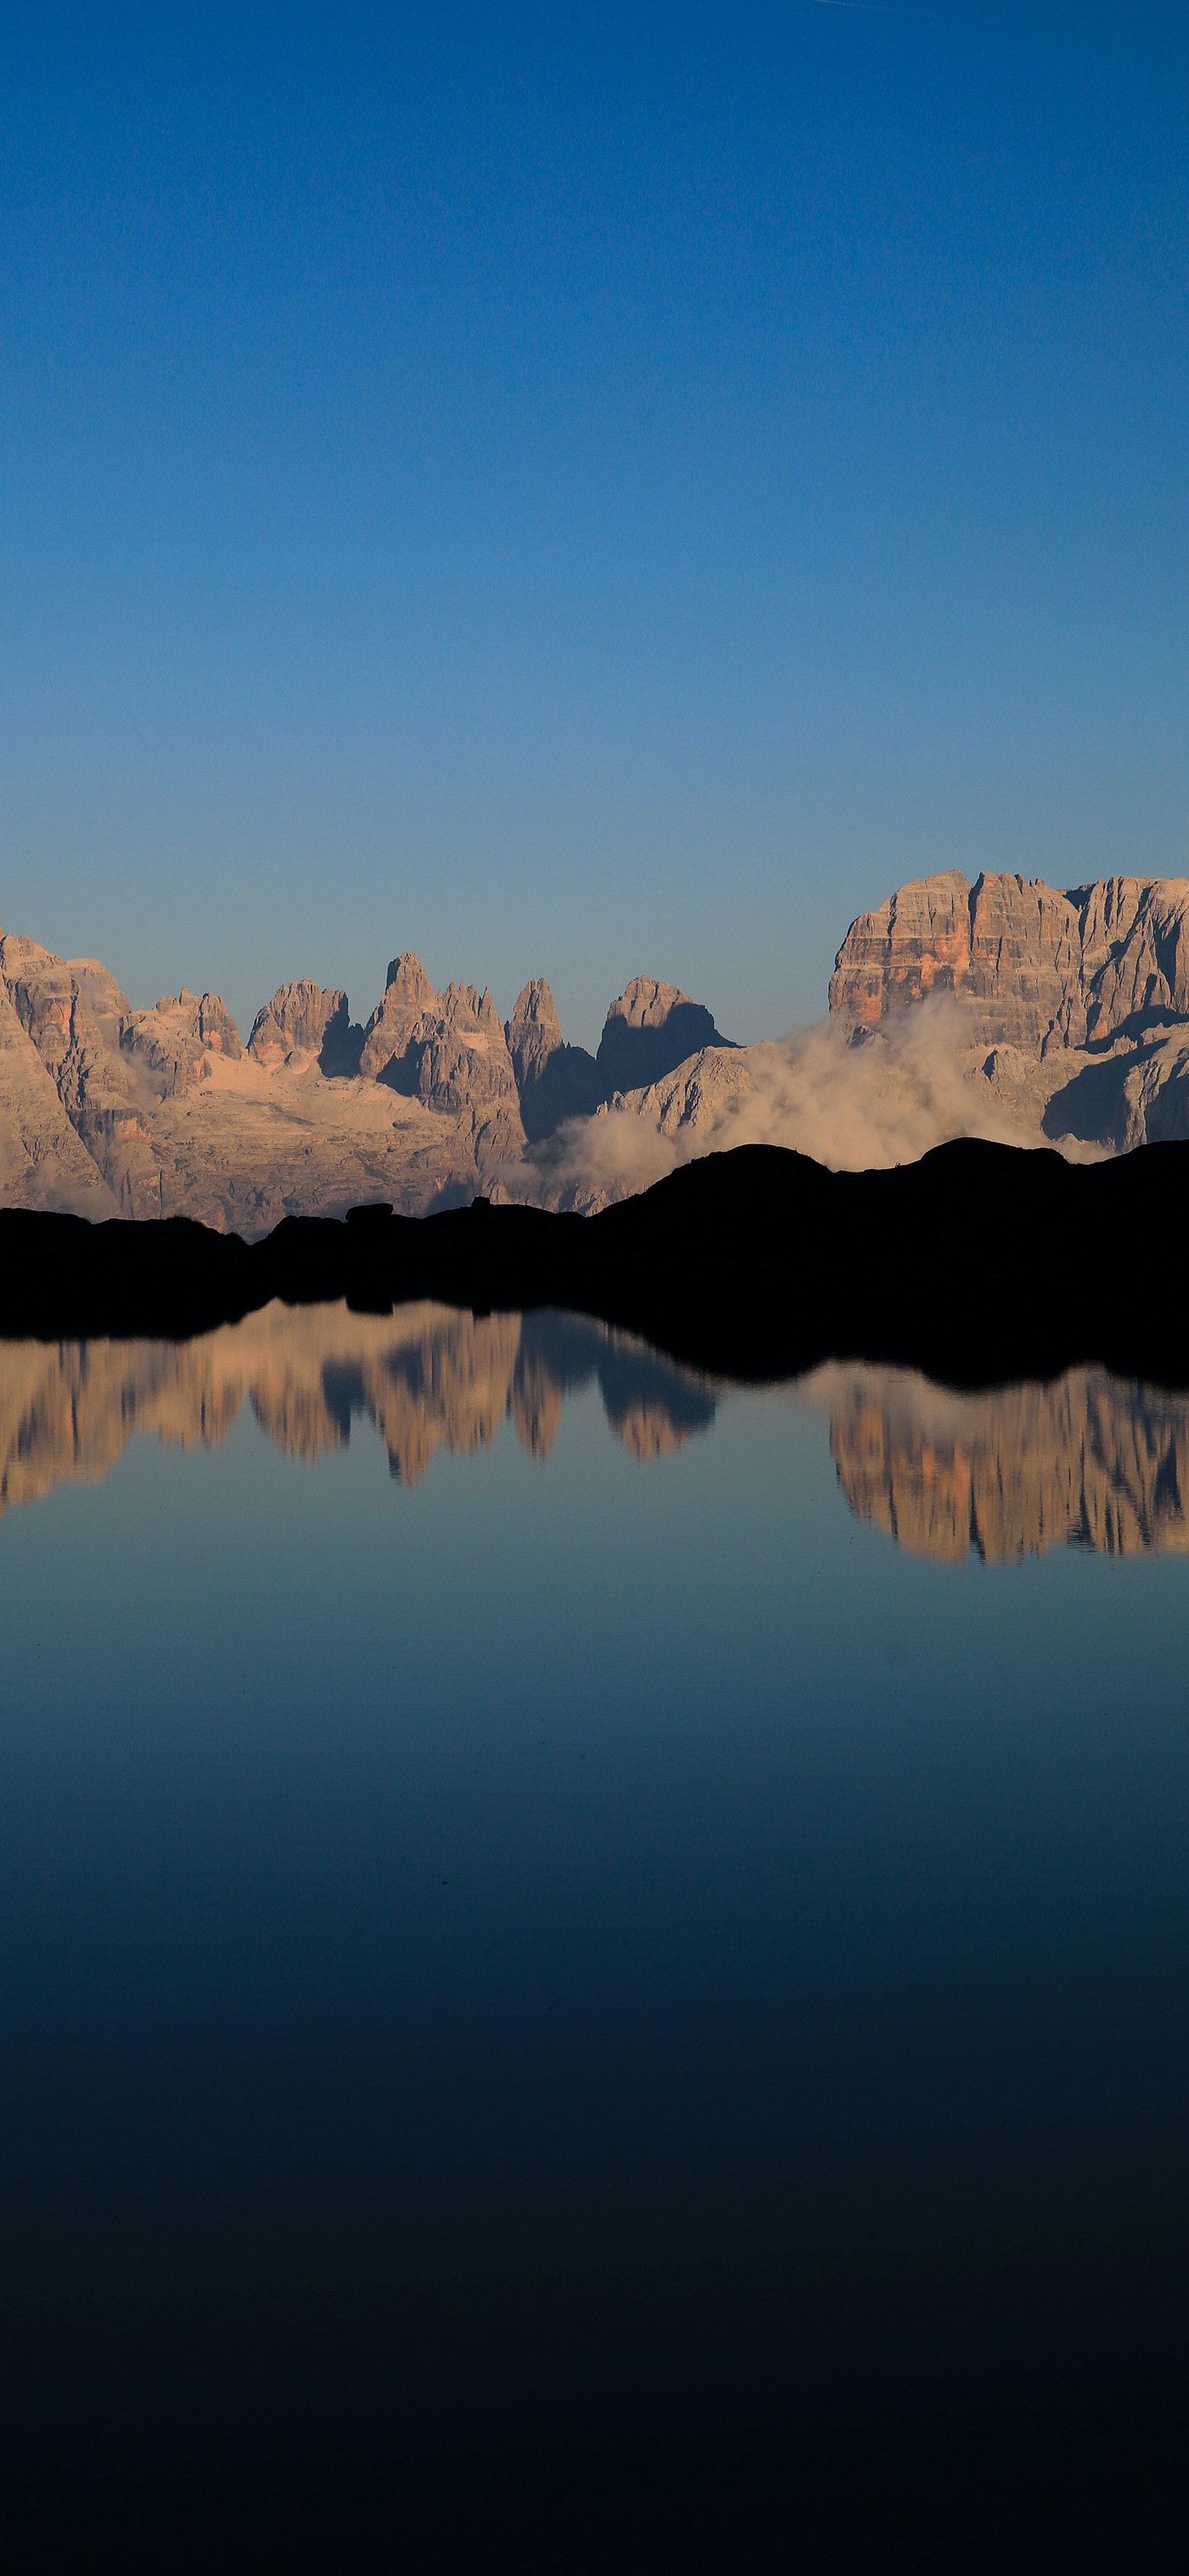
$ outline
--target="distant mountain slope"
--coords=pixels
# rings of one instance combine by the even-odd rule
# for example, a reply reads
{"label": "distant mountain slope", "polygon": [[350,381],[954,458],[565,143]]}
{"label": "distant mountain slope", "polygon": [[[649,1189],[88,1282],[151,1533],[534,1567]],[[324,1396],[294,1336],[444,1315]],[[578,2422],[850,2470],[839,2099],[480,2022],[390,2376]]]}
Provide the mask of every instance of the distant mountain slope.
{"label": "distant mountain slope", "polygon": [[0,985],[0,1204],[32,1208],[62,1208],[97,1217],[117,1214],[115,1200],[68,1118],[55,1083],[18,1016],[7,991]]}
{"label": "distant mountain slope", "polygon": [[458,981],[439,992],[411,950],[393,955],[381,1000],[364,1022],[352,1021],[346,993],[308,976],[283,983],[257,1013],[246,1045],[219,994],[187,988],[137,1009],[99,960],[59,958],[30,937],[0,933],[0,1204],[161,1218],[179,1212],[253,1238],[287,1214],[334,1214],[372,1198],[414,1215],[482,1193],[590,1212],[636,1191],[682,1161],[743,1142],[783,1144],[839,1169],[912,1161],[939,1140],[964,1135],[1102,1154],[1189,1134],[1189,879],[1112,878],[1063,892],[1013,875],[948,872],[909,883],[852,924],[834,962],[828,1022],[785,1041],[735,1048],[707,1009],[676,986],[639,974],[609,1006],[596,1056],[564,1041],[549,983],[530,979],[503,1021],[489,990]]}

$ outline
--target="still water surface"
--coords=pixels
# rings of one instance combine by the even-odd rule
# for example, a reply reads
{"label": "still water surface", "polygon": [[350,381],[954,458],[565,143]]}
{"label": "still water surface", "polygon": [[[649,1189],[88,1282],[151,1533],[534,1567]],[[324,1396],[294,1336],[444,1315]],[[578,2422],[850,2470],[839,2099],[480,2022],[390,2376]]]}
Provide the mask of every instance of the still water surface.
{"label": "still water surface", "polygon": [[646,2493],[801,2491],[826,2459],[936,2457],[961,2444],[1170,2451],[1184,2398],[1189,2108],[1189,1403],[1091,1375],[974,1399],[854,1366],[760,1393],[711,1386],[593,1325],[565,1318],[274,1309],[192,1344],[1,1345],[0,2174],[4,2222],[0,2468],[15,2511],[184,2510],[294,2495],[440,2499],[488,2490],[603,2496],[628,2519]]}

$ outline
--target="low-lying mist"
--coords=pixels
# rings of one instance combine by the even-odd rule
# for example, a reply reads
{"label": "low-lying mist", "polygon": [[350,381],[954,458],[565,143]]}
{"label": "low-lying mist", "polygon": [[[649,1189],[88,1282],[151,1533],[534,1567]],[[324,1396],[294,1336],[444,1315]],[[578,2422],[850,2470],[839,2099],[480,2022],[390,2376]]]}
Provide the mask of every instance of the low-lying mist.
{"label": "low-lying mist", "polygon": [[1043,1143],[1038,1128],[1015,1122],[996,1099],[970,1046],[968,1022],[952,998],[942,995],[892,1019],[857,1043],[836,1019],[728,1055],[712,1050],[668,1079],[589,1119],[575,1119],[499,1176],[503,1195],[585,1210],[645,1188],[693,1158],[753,1142],[791,1148],[833,1169],[871,1169],[913,1160],[952,1137],[971,1136],[1023,1147]]}

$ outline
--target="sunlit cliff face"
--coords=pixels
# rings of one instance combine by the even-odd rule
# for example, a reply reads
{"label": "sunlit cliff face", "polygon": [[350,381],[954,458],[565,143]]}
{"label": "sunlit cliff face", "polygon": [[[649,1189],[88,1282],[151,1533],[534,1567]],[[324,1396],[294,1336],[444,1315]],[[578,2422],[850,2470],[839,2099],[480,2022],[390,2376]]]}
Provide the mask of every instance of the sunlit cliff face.
{"label": "sunlit cliff face", "polygon": [[910,1552],[958,1562],[972,1552],[998,1563],[1072,1545],[1110,1554],[1189,1550],[1189,1396],[1168,1395],[1093,1372],[1072,1372],[1051,1386],[1025,1385],[977,1396],[951,1394],[914,1375],[869,1368],[831,1366],[805,1382],[804,1393],[829,1413],[831,1449],[841,1489],[857,1518],[875,1524]]}
{"label": "sunlit cliff face", "polygon": [[532,1457],[549,1458],[567,1392],[598,1380],[610,1426],[637,1460],[657,1457],[712,1421],[716,1397],[699,1381],[601,1325],[554,1314],[475,1316],[431,1305],[410,1306],[384,1317],[351,1314],[345,1305],[291,1309],[276,1303],[242,1322],[188,1342],[0,1343],[0,1507],[33,1501],[64,1480],[99,1480],[109,1472],[136,1431],[185,1448],[223,1442],[247,1400],[262,1430],[290,1455],[309,1460],[347,1443],[355,1415],[370,1421],[385,1442],[393,1476],[415,1486],[440,1448],[454,1455],[491,1446],[507,1419]]}

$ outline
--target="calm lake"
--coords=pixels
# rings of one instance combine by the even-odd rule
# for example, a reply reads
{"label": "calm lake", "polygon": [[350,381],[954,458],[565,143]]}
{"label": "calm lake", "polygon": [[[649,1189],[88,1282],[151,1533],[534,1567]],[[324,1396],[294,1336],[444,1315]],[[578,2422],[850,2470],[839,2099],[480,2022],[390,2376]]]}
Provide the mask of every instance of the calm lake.
{"label": "calm lake", "polygon": [[191,1344],[0,1345],[0,2103],[0,2471],[10,2530],[37,2556],[47,2533],[117,2526],[181,2564],[179,2533],[300,2530],[354,2532],[328,2565],[388,2563],[395,2529],[421,2566],[479,2528],[560,2567],[780,2563],[863,2520],[964,2531],[977,2493],[996,2549],[1013,2514],[1068,2514],[1091,2489],[1094,2532],[1159,2522],[1179,2474],[1189,2332],[1189,1403],[1093,1374],[972,1398],[857,1365],[763,1392],[709,1385],[595,1325],[560,1316],[273,1309]]}

